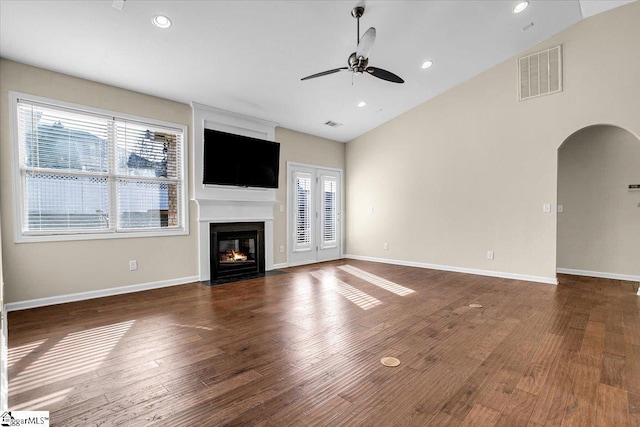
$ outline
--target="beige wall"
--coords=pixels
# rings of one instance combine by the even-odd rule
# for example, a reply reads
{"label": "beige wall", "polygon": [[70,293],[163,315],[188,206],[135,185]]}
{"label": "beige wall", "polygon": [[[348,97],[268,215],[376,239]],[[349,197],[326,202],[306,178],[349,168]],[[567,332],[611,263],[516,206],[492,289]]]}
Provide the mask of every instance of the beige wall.
{"label": "beige wall", "polygon": [[[585,20],[542,43],[526,53],[564,44],[564,92],[521,102],[517,100],[517,60],[513,58],[389,122],[347,144],[346,154],[347,174],[347,254],[531,276],[551,281],[556,273],[556,215],[542,212],[543,203],[550,203],[554,213],[557,188],[557,149],[567,137],[577,130],[593,124],[613,124],[640,135],[640,53],[640,3],[636,2]],[[495,251],[495,260],[486,259],[487,250]],[[383,242],[389,242],[389,251],[383,250]],[[366,213],[369,206],[374,208],[373,214]]]}
{"label": "beige wall", "polygon": [[563,205],[563,212],[558,214],[558,268],[640,276],[640,191],[629,191],[628,184],[640,184],[640,139],[620,128],[609,126],[594,126],[582,130],[571,136],[559,149],[558,164],[558,203]]}
{"label": "beige wall", "polygon": [[[192,141],[192,111],[190,106],[49,71],[1,59],[0,64],[0,172],[1,176],[0,197],[4,258],[5,302],[16,302],[49,297],[164,281],[171,281],[197,276],[197,210],[192,201],[190,207],[190,234],[185,236],[14,244],[14,232],[10,125],[8,91],[11,90],[89,106],[187,125],[189,129],[189,140]],[[291,161],[344,169],[345,144],[281,128],[276,128],[276,139],[281,145],[280,187],[276,194],[278,203],[274,208],[274,260],[276,264],[286,262],[286,253],[279,253],[279,247],[286,244],[286,162]],[[129,272],[128,261],[132,259],[137,259],[139,268],[136,272]],[[189,142],[190,168],[193,161],[192,152],[193,143]],[[279,211],[280,204],[284,205],[285,214]],[[192,195],[193,182],[189,182],[189,188]]]}
{"label": "beige wall", "polygon": [[[191,209],[191,234],[184,236],[36,243],[14,243],[14,212],[12,188],[12,142],[10,138],[10,125],[8,91],[12,90],[88,106],[187,125],[191,124],[191,106],[100,84],[0,59],[0,197],[3,241],[2,246],[5,288],[5,302],[16,302],[40,298],[169,280],[174,280],[197,275],[197,249],[193,205]],[[139,269],[133,273],[128,270],[128,260],[137,259]]]}
{"label": "beige wall", "polygon": [[[287,246],[286,223],[287,179],[287,161],[340,169],[345,170],[345,144],[338,142],[278,127],[276,131],[275,140],[281,143],[281,155],[279,175],[279,187],[276,193],[277,204],[274,208],[274,264],[287,263]],[[285,246],[285,253],[279,253],[279,246]],[[280,205],[284,206],[284,212],[280,212]]]}

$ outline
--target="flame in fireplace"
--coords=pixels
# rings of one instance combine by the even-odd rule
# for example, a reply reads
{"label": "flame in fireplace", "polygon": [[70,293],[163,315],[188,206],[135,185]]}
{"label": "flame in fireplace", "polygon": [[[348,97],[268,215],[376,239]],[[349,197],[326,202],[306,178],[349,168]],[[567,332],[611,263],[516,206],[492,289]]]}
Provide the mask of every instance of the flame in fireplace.
{"label": "flame in fireplace", "polygon": [[247,261],[247,255],[241,252],[236,251],[232,249],[232,250],[222,253],[220,253],[220,261],[223,262],[238,262]]}

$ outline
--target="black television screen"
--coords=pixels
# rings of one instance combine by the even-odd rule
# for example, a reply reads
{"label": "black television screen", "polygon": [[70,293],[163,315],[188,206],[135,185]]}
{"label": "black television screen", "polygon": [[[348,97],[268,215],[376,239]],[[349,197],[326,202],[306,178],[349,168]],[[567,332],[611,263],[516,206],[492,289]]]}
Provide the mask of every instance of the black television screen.
{"label": "black television screen", "polygon": [[203,184],[227,185],[247,187],[278,188],[279,163],[280,143],[258,139],[209,129],[204,129],[204,143]]}

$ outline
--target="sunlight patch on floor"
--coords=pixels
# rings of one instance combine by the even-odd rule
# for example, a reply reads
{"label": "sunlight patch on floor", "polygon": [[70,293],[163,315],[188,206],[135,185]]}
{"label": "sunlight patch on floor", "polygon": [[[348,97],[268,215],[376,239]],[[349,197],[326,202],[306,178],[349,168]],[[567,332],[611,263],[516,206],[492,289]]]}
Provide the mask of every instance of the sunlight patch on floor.
{"label": "sunlight patch on floor", "polygon": [[[46,344],[48,339],[9,349],[9,360],[18,372],[10,373],[9,387],[12,395],[14,395],[65,379],[92,372],[97,369],[135,322],[134,320],[68,334],[48,350],[38,355],[38,348]],[[57,401],[62,400],[71,389],[57,393],[51,394],[30,403],[42,407]],[[27,407],[25,402],[21,407]],[[21,368],[20,364],[26,365]],[[34,405],[28,408],[33,409]]]}
{"label": "sunlight patch on floor", "polygon": [[324,276],[317,272],[311,272],[310,274],[315,278],[323,283],[330,283],[335,285],[337,293],[341,295],[364,310],[367,310],[383,303],[382,302],[362,291],[332,276]]}
{"label": "sunlight patch on floor", "polygon": [[72,388],[68,388],[63,390],[56,392],[28,401],[22,403],[11,407],[12,410],[32,410],[32,408],[46,408],[53,404],[62,400],[74,389]]}
{"label": "sunlight patch on floor", "polygon": [[9,350],[7,360],[7,367],[10,368],[17,362],[30,353],[36,349],[46,341],[44,340],[37,341],[13,348]]}
{"label": "sunlight patch on floor", "polygon": [[350,265],[344,265],[342,266],[338,266],[339,269],[357,277],[383,289],[400,296],[404,296],[415,292],[413,289],[407,288],[396,283],[370,273]]}

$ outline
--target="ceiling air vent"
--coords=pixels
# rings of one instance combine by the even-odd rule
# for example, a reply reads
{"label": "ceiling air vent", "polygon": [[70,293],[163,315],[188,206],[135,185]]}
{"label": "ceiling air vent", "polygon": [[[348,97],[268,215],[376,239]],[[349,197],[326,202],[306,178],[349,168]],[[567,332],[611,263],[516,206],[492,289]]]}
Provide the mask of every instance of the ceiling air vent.
{"label": "ceiling air vent", "polygon": [[523,100],[562,91],[562,52],[561,45],[550,49],[519,58],[519,99]]}
{"label": "ceiling air vent", "polygon": [[325,122],[325,125],[332,127],[339,127],[343,125],[344,124],[340,123],[329,120],[330,121]]}

